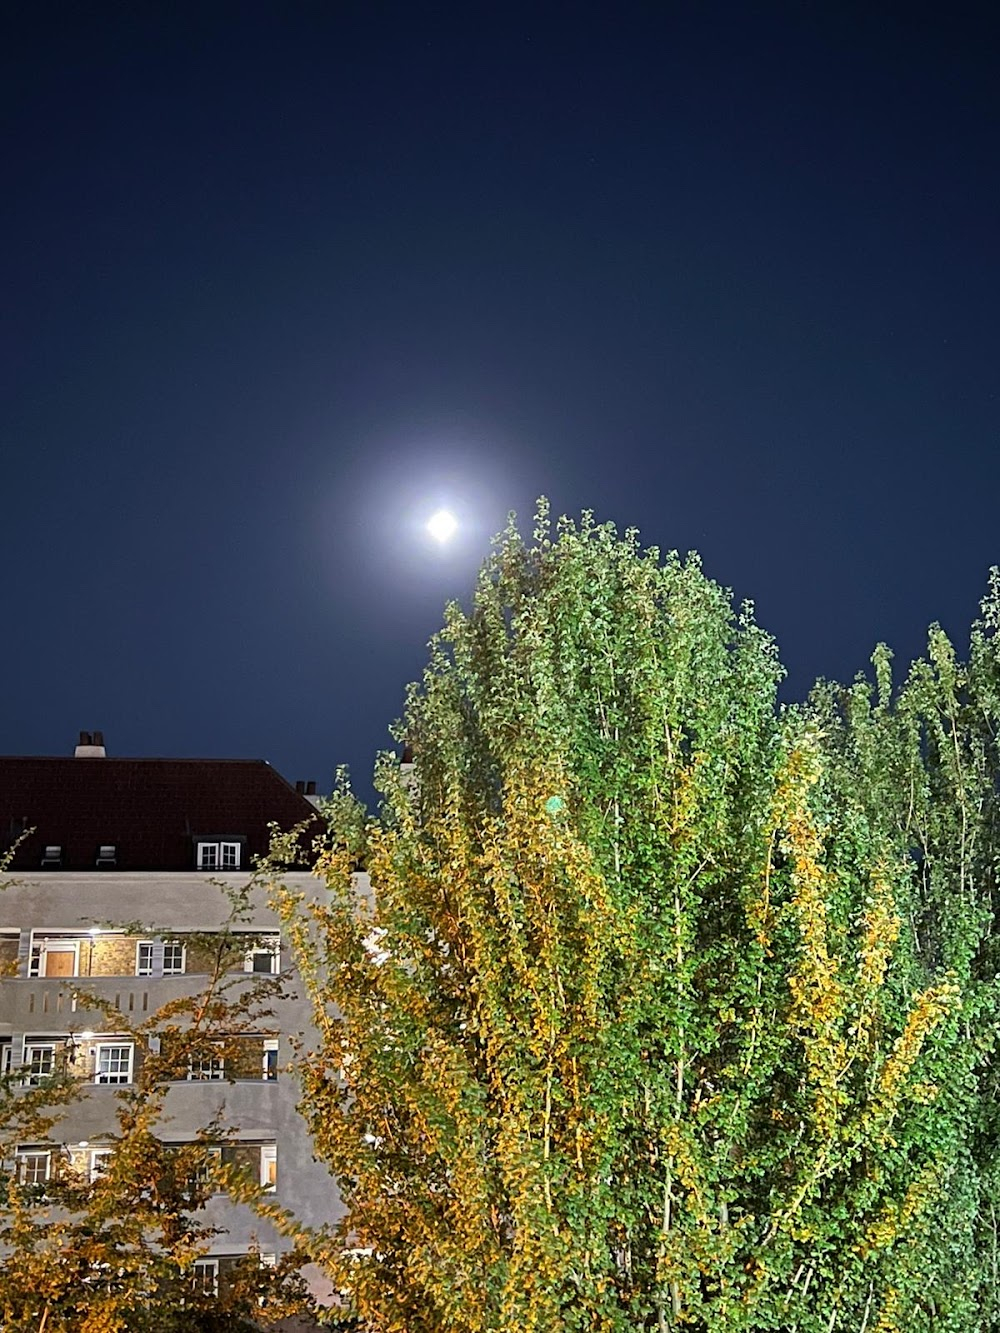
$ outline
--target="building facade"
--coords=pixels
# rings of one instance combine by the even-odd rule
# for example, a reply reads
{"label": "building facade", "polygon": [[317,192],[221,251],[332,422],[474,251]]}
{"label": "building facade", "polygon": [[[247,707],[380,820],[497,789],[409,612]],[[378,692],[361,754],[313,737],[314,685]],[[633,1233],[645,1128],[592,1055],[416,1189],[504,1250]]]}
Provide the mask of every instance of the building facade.
{"label": "building facade", "polygon": [[[237,892],[248,884],[255,859],[267,852],[273,824],[285,831],[306,824],[303,849],[319,829],[310,783],[292,786],[264,761],[108,758],[101,733],[82,733],[73,757],[0,757],[0,847],[13,848],[0,898],[0,1066],[29,1087],[64,1066],[80,1079],[81,1095],[68,1107],[48,1142],[17,1144],[15,1169],[26,1183],[43,1183],[53,1168],[53,1154],[91,1177],[100,1170],[116,1128],[116,1092],[134,1082],[143,1053],[128,1032],[173,999],[202,991],[217,964],[212,942],[230,908],[223,885]],[[335,1184],[312,1157],[308,1135],[296,1110],[297,1086],[288,1070],[295,1035],[309,1033],[309,1008],[295,985],[292,960],[263,889],[253,888],[236,928],[237,951],[226,967],[253,980],[280,975],[288,985],[265,1022],[180,1069],[167,1091],[162,1138],[169,1143],[188,1144],[217,1116],[228,1128],[219,1156],[248,1172],[307,1225],[333,1220],[340,1212]],[[205,1206],[205,1221],[219,1230],[199,1266],[199,1279],[212,1285],[235,1257],[257,1249],[265,1261],[288,1246],[266,1222],[220,1193]],[[312,894],[317,882],[304,870],[286,875],[288,886]]]}

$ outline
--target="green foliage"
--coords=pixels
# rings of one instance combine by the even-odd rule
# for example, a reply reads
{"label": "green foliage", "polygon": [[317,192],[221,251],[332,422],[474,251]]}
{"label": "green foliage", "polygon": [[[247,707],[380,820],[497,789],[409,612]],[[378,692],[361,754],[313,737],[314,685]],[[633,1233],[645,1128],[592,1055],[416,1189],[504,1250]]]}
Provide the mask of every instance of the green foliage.
{"label": "green foliage", "polygon": [[[532,546],[511,525],[481,573],[470,613],[450,605],[421,683],[410,690],[402,732],[416,755],[412,773],[381,760],[382,814],[366,824],[344,785],[331,806],[331,837],[318,865],[330,894],[313,908],[281,889],[277,897],[314,1002],[320,1047],[304,1068],[304,1104],[319,1155],[337,1176],[349,1215],[314,1248],[364,1328],[380,1333],[688,1329],[701,1333],[968,1330],[997,1327],[996,941],[992,897],[997,865],[998,601],[995,586],[964,667],[936,629],[927,656],[894,695],[886,650],[874,656],[877,688],[820,686],[804,708],[777,709],[780,668],[772,642],[690,558],[639,549],[635,533],[561,519],[553,533],[543,504]],[[357,894],[358,857],[370,873],[372,898]]]}

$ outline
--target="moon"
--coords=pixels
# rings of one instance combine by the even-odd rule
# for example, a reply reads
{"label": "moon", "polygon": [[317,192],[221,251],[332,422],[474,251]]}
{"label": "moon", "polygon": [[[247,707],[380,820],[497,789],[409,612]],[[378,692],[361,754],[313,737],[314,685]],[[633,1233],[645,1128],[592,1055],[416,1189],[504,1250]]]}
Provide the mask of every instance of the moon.
{"label": "moon", "polygon": [[433,539],[442,545],[448,543],[455,534],[458,528],[458,522],[454,515],[447,509],[439,509],[429,518],[425,526],[427,531]]}

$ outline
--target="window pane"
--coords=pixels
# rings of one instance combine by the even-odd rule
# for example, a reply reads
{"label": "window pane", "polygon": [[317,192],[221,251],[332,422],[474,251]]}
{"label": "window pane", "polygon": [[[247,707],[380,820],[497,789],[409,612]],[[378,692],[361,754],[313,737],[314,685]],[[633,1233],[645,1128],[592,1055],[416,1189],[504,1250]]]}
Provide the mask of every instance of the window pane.
{"label": "window pane", "polygon": [[50,1154],[46,1151],[22,1153],[18,1155],[19,1177],[22,1184],[29,1185],[36,1185],[47,1182],[49,1175]]}
{"label": "window pane", "polygon": [[184,946],[181,942],[172,941],[164,944],[164,974],[180,974],[184,972]]}
{"label": "window pane", "polygon": [[278,1046],[277,1041],[267,1040],[264,1045],[262,1064],[262,1076],[265,1081],[275,1081],[278,1076]]}
{"label": "window pane", "polygon": [[195,1262],[193,1269],[192,1286],[196,1290],[215,1295],[218,1290],[218,1260],[200,1260]]}
{"label": "window pane", "polygon": [[208,1056],[191,1062],[188,1073],[188,1079],[192,1081],[218,1081],[225,1078],[224,1058],[221,1054],[217,1056]]}
{"label": "window pane", "polygon": [[108,1160],[111,1154],[111,1149],[97,1149],[91,1151],[90,1155],[89,1174],[90,1181],[93,1182],[106,1172],[108,1164]]}
{"label": "window pane", "polygon": [[137,948],[137,966],[136,971],[138,976],[144,976],[151,975],[152,971],[153,951],[153,946],[152,942],[140,942]]}
{"label": "window pane", "polygon": [[215,869],[218,865],[218,857],[219,849],[218,844],[208,843],[203,843],[198,845],[198,862],[199,868],[206,869]]}
{"label": "window pane", "polygon": [[261,1152],[261,1164],[260,1183],[267,1191],[276,1189],[277,1167],[277,1145],[262,1145]]}
{"label": "window pane", "polygon": [[95,1082],[105,1084],[124,1084],[131,1081],[131,1046],[126,1045],[104,1046],[98,1048]]}
{"label": "window pane", "polygon": [[221,867],[228,869],[232,869],[239,868],[240,860],[240,847],[238,843],[221,843]]}
{"label": "window pane", "polygon": [[26,1082],[32,1085],[37,1085],[43,1079],[51,1075],[54,1070],[54,1045],[32,1045],[25,1048]]}

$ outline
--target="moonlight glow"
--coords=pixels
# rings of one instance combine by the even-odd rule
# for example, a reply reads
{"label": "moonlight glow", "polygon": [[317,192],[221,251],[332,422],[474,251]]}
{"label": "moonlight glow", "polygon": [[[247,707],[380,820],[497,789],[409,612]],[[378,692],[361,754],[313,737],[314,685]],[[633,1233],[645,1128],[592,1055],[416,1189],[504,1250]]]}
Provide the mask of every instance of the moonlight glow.
{"label": "moonlight glow", "polygon": [[445,545],[454,535],[458,526],[457,520],[451,512],[445,509],[440,509],[434,513],[426,523],[426,530],[438,543]]}

